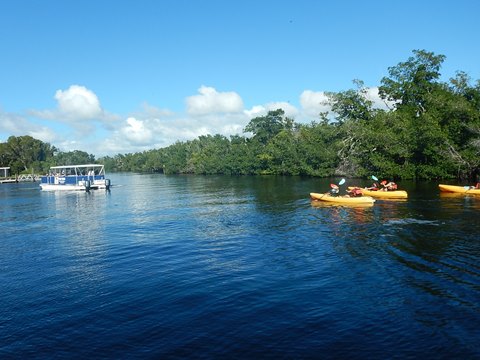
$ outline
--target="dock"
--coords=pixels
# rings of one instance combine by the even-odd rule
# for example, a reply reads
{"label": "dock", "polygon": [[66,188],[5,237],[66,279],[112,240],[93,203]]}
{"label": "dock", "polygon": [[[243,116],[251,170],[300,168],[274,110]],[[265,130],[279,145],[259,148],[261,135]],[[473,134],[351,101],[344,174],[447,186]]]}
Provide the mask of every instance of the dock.
{"label": "dock", "polygon": [[0,167],[0,184],[8,183],[29,182],[33,182],[40,181],[41,177],[40,175],[34,174],[22,174],[14,177],[10,175],[10,167]]}

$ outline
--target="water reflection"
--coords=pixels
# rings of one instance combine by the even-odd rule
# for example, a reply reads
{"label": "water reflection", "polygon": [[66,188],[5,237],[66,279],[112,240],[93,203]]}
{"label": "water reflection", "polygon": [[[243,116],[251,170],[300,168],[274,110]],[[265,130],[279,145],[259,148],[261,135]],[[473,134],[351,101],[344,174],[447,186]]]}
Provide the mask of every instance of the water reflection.
{"label": "water reflection", "polygon": [[[356,357],[358,348],[373,356],[391,348],[383,357],[431,356],[432,349],[446,349],[445,358],[474,358],[448,355],[477,355],[476,348],[480,290],[480,250],[477,199],[443,197],[429,185],[410,184],[408,201],[377,200],[373,206],[350,207],[308,202],[309,191],[325,188],[330,180],[274,177],[211,177],[116,174],[111,177],[114,183],[123,185],[106,192],[59,194],[37,192],[3,198],[19,210],[0,208],[5,236],[0,242],[0,278],[6,289],[1,299],[4,309],[15,309],[3,317],[3,337],[12,352],[25,356],[24,349],[61,349],[69,338],[77,356],[92,357],[100,345],[108,352],[105,357],[142,357],[147,351],[155,357],[172,357],[176,349],[202,349],[201,357],[235,357],[247,343],[260,350],[285,349],[284,357],[316,357],[303,349],[337,350],[331,357]],[[221,351],[236,348],[237,354]],[[21,318],[24,322],[12,322],[12,318]],[[55,357],[53,352],[39,357]]]}
{"label": "water reflection", "polygon": [[312,200],[310,204],[314,207],[320,208],[331,207],[336,207],[343,208],[341,207],[350,208],[369,208],[374,206],[374,203],[354,203],[348,204],[349,203],[339,204],[329,202]]}
{"label": "water reflection", "polygon": [[106,240],[105,221],[108,211],[107,199],[110,195],[110,191],[102,191],[80,192],[41,192],[42,201],[49,204],[48,211],[55,213],[53,221],[54,226],[48,229],[49,235],[58,240],[58,250],[65,252],[61,256],[67,255],[70,259],[68,268],[77,283],[88,282],[99,282],[103,279],[106,253]]}
{"label": "water reflection", "polygon": [[480,196],[476,195],[472,195],[456,193],[448,193],[440,192],[440,204],[443,208],[452,210],[456,210],[460,212],[464,210],[471,209],[480,210]]}

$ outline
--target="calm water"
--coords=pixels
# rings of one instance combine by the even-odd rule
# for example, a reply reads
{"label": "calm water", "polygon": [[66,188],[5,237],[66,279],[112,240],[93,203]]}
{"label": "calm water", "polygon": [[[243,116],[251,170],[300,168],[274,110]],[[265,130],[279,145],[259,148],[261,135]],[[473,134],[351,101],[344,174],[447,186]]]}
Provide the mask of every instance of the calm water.
{"label": "calm water", "polygon": [[397,358],[480,358],[480,197],[441,197],[434,183],[401,183],[410,193],[409,201],[379,201],[371,208],[352,208],[311,205],[307,193],[327,191],[327,180],[275,177],[211,177],[114,174],[109,177],[116,186],[110,192],[74,193],[42,193],[36,184],[0,184],[0,358],[83,358],[249,358],[357,358],[374,359]]}

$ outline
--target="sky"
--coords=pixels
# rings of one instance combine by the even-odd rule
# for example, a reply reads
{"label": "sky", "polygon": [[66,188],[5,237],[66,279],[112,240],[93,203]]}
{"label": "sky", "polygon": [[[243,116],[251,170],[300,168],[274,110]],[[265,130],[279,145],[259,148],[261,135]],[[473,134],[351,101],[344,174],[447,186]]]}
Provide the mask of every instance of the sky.
{"label": "sky", "polygon": [[377,90],[382,78],[388,75],[388,68],[408,60],[414,50],[424,50],[447,56],[441,69],[442,81],[447,81],[461,70],[471,77],[473,86],[480,77],[480,0],[331,1],[311,0],[87,0],[77,1],[53,0],[0,1],[0,142],[4,142],[10,137],[28,135],[53,145],[62,151],[82,150],[99,157],[137,152],[163,147],[209,134],[239,135],[251,119],[279,108],[299,123],[318,121],[320,112],[327,110],[325,92],[338,92],[356,88],[352,80],[359,79],[368,87],[371,100],[381,106]]}

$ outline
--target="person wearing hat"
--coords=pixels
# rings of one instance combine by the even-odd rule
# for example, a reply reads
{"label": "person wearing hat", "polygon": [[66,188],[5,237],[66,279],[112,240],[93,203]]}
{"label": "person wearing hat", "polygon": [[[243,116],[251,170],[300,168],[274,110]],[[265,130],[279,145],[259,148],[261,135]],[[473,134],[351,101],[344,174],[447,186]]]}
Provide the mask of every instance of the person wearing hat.
{"label": "person wearing hat", "polygon": [[333,196],[338,196],[339,192],[339,187],[335,184],[330,184],[331,189],[330,191],[330,195]]}
{"label": "person wearing hat", "polygon": [[387,183],[386,179],[381,182],[382,187],[383,186],[382,190],[385,191],[392,191],[397,190],[397,185],[396,183],[391,181]]}

